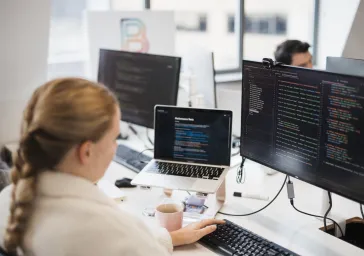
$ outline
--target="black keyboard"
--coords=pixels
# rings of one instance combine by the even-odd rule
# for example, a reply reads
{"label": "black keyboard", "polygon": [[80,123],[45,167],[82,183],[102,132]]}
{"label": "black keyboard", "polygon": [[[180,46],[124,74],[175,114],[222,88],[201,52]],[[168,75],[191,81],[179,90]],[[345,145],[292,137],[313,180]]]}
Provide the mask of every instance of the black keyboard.
{"label": "black keyboard", "polygon": [[116,153],[113,160],[118,163],[128,168],[137,173],[138,173],[146,166],[148,162],[152,160],[152,158],[138,152],[124,145],[118,145]]}
{"label": "black keyboard", "polygon": [[217,230],[214,232],[202,238],[199,242],[206,247],[210,249],[219,255],[228,256],[289,256],[296,256],[299,255],[286,249],[255,234],[225,219],[226,224],[217,225]]}
{"label": "black keyboard", "polygon": [[224,170],[224,168],[216,167],[211,167],[194,165],[182,164],[173,163],[159,162],[155,162],[154,166],[150,166],[146,171],[149,172],[162,174],[179,176],[186,177],[209,179],[216,180],[220,177]]}

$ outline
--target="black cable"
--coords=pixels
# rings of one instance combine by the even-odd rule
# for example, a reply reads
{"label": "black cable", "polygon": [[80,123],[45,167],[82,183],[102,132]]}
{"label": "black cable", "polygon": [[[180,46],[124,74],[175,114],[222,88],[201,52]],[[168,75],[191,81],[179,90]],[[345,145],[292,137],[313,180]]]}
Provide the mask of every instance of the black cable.
{"label": "black cable", "polygon": [[283,189],[286,182],[288,178],[288,175],[287,175],[280,189],[276,195],[267,205],[260,209],[251,213],[245,214],[232,214],[220,212],[217,212],[220,214],[230,216],[241,217],[253,215],[257,213],[262,211],[271,205],[276,199],[279,195]]}
{"label": "black cable", "polygon": [[328,232],[327,227],[327,225],[326,220],[328,215],[332,208],[332,201],[331,194],[328,190],[329,203],[329,207],[324,216],[324,226],[326,234]]}
{"label": "black cable", "polygon": [[146,144],[145,140],[142,139],[136,129],[130,124],[128,124],[128,127],[137,138],[143,143],[145,148],[146,148],[150,147]]}
{"label": "black cable", "polygon": [[144,163],[149,163],[144,161],[140,158],[144,152],[149,151],[154,151],[154,149],[146,149],[142,151],[138,154],[137,160],[138,158],[139,162]]}
{"label": "black cable", "polygon": [[137,136],[138,136],[138,133],[134,127],[130,124],[128,124],[128,128]]}
{"label": "black cable", "polygon": [[245,183],[245,179],[246,175],[245,172],[244,165],[246,158],[244,157],[243,156],[242,161],[237,171],[236,183],[238,184],[242,184]]}
{"label": "black cable", "polygon": [[288,177],[288,181],[287,186],[288,197],[293,208],[300,213],[310,216],[318,218],[323,218],[324,220],[325,230],[327,233],[326,219],[328,219],[332,221],[335,225],[337,225],[340,230],[342,237],[344,237],[343,231],[342,230],[340,226],[332,219],[327,217],[328,213],[331,211],[332,207],[332,202],[331,193],[329,192],[328,191],[329,201],[330,206],[324,217],[312,214],[307,213],[302,211],[298,209],[294,206],[294,197],[295,197],[294,193],[294,189],[293,184],[290,179],[290,177]]}
{"label": "black cable", "polygon": [[364,205],[360,204],[360,208],[362,216],[363,220],[364,219],[364,215],[363,206]]}
{"label": "black cable", "polygon": [[146,134],[147,138],[150,143],[150,144],[154,146],[154,142],[152,140],[149,135],[149,131],[148,133],[149,129],[147,127],[146,130]]}
{"label": "black cable", "polygon": [[[320,218],[324,218],[324,217],[317,215],[307,213],[300,210],[295,207],[294,204],[293,199],[291,199],[291,204],[294,209],[300,213],[306,215],[313,217]],[[327,219],[333,222],[339,229],[342,236],[343,238],[344,236],[344,234],[341,228],[337,222],[332,219],[327,217],[326,219]]]}

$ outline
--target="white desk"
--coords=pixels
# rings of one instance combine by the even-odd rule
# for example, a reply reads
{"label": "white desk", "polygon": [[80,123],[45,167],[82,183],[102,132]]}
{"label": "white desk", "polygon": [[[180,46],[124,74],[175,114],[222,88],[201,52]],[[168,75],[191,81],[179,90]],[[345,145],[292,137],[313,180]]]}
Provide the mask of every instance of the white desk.
{"label": "white desk", "polygon": [[[226,218],[257,234],[301,255],[336,256],[355,256],[364,255],[364,251],[325,233],[317,229],[323,225],[321,221],[311,217],[300,214],[292,208],[287,197],[285,187],[281,194],[272,205],[260,213],[247,217],[229,217],[218,214],[217,219]],[[270,199],[277,193],[285,178],[284,174],[277,174],[273,176],[266,176],[261,169],[260,165],[250,161],[246,161],[245,166],[247,175],[245,184],[236,184],[235,180],[236,174],[236,168],[231,169],[227,177],[227,200],[222,211],[230,213],[248,213],[258,209],[267,204],[267,202],[252,199],[236,198],[232,197],[233,191],[248,192],[257,192],[269,195]],[[142,212],[145,207],[153,207],[165,197],[162,190],[154,187],[150,190],[143,190],[139,188],[123,189],[127,197],[125,201],[119,203],[120,208],[142,219],[146,224],[152,228],[158,225],[154,218],[143,216]],[[321,190],[303,182],[294,180],[296,195],[295,205],[300,209],[312,213],[318,213],[321,200]],[[112,182],[123,177],[133,178],[136,174],[130,170],[112,161],[107,171],[104,178]],[[216,255],[197,243],[192,245],[175,248],[174,255],[192,255],[199,256]],[[132,135],[129,140],[124,143],[140,152],[145,148],[140,139]],[[188,194],[183,191],[174,191],[173,198],[183,198]]]}

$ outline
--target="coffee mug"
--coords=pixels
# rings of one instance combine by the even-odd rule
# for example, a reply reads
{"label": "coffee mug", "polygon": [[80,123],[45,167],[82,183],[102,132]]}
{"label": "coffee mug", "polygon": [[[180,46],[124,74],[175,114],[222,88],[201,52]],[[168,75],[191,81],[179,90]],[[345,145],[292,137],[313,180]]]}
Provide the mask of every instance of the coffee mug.
{"label": "coffee mug", "polygon": [[163,203],[158,206],[157,207],[155,211],[155,215],[161,226],[165,228],[170,232],[175,231],[182,228],[183,218],[183,214],[184,208],[182,204],[176,203]]}

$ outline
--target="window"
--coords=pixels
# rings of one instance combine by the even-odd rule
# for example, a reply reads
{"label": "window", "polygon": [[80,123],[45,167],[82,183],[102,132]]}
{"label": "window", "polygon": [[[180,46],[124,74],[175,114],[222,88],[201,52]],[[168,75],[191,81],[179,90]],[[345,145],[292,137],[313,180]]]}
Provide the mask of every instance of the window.
{"label": "window", "polygon": [[93,10],[98,11],[115,9],[116,10],[140,10],[144,9],[144,0],[65,0],[51,0],[51,23],[48,64],[48,79],[63,76],[84,76],[87,58],[85,32],[83,17],[83,12],[87,10]]}
{"label": "window", "polygon": [[227,27],[228,33],[234,33],[235,31],[235,16],[233,15],[228,15]]}
{"label": "window", "polygon": [[202,14],[190,12],[186,12],[188,13],[184,13],[184,15],[178,15],[176,18],[176,27],[178,31],[187,31],[202,32],[206,32],[207,30],[207,16],[206,14]]}
{"label": "window", "polygon": [[269,19],[260,19],[258,22],[258,33],[267,34],[269,34]]}
{"label": "window", "polygon": [[253,33],[254,29],[254,25],[255,25],[251,18],[245,16],[244,19],[244,33]]}
{"label": "window", "polygon": [[150,0],[150,4],[151,10],[170,10],[175,11],[176,33],[176,53],[181,56],[191,48],[196,47],[202,47],[214,53],[215,66],[218,71],[235,70],[239,70],[241,63],[241,58],[240,54],[241,50],[240,29],[238,25],[241,24],[240,19],[240,8],[241,0],[226,0],[224,1],[218,0]]}
{"label": "window", "polygon": [[299,0],[295,1],[287,0],[277,0],[273,1],[263,0],[244,0],[244,11],[245,15],[244,19],[243,58],[251,60],[262,60],[263,57],[274,58],[274,52],[278,44],[287,39],[298,39],[310,43],[314,48],[314,38],[315,0]]}
{"label": "window", "polygon": [[287,21],[285,17],[281,16],[271,16],[265,15],[267,16],[261,15],[263,16],[253,17],[245,16],[245,33],[267,34],[275,35],[278,34],[286,34],[286,30],[287,26],[286,25]]}
{"label": "window", "polygon": [[315,47],[314,34],[315,5],[317,0],[278,0],[272,1],[264,0],[147,0],[52,0],[52,9],[49,54],[49,77],[64,76],[84,76],[88,53],[86,51],[85,30],[83,20],[83,11],[88,10],[115,10],[126,11],[143,10],[147,7],[153,10],[170,10],[175,11],[176,32],[176,54],[183,57],[183,53],[195,46],[202,47],[214,53],[215,65],[218,72],[241,71],[241,59],[261,60],[264,56],[273,58],[273,54],[277,45],[288,38],[306,41]]}
{"label": "window", "polygon": [[287,22],[286,18],[278,17],[274,18],[277,20],[275,20],[276,26],[276,34],[286,34],[287,32]]}

